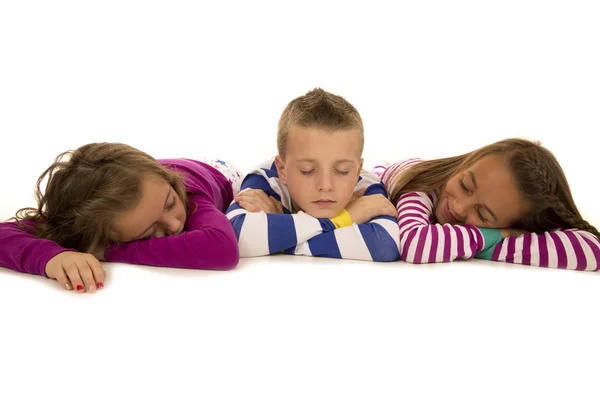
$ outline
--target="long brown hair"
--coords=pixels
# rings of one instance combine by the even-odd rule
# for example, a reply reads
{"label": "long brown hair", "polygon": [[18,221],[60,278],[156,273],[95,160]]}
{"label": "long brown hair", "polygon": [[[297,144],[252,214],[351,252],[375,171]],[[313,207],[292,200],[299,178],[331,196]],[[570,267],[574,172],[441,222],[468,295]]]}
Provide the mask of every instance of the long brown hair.
{"label": "long brown hair", "polygon": [[390,183],[388,188],[392,202],[396,203],[401,194],[416,191],[438,193],[453,176],[471,166],[481,158],[491,154],[503,156],[525,201],[532,207],[513,227],[533,232],[543,232],[558,228],[575,228],[588,231],[600,239],[600,234],[596,228],[583,219],[574,202],[566,176],[554,155],[539,143],[517,138],[512,138],[499,141],[462,155],[440,159],[424,161],[413,165],[388,178]]}
{"label": "long brown hair", "polygon": [[[62,246],[84,252],[91,252],[96,246],[116,242],[116,238],[111,228],[115,217],[135,207],[141,198],[141,180],[146,175],[151,174],[164,179],[173,187],[185,205],[188,205],[183,176],[161,165],[151,156],[126,144],[116,143],[91,143],[74,150],[65,152],[57,156],[53,164],[48,167],[37,180],[35,195],[38,206],[19,209],[14,218],[19,223],[22,229],[29,229],[21,221],[34,221],[33,233],[38,237],[51,240]],[[46,178],[47,182],[44,192],[41,185]]]}

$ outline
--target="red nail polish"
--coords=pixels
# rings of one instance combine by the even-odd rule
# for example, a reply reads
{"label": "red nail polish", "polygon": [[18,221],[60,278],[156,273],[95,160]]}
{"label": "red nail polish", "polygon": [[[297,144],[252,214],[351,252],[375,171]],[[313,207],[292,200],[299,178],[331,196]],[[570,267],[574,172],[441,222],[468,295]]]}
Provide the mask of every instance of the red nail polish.
{"label": "red nail polish", "polygon": [[100,283],[96,283],[98,284],[96,285],[98,289],[102,289],[104,286],[104,285],[101,281]]}
{"label": "red nail polish", "polygon": [[81,285],[77,285],[76,289],[79,293],[79,291],[83,291],[84,289],[85,288]]}

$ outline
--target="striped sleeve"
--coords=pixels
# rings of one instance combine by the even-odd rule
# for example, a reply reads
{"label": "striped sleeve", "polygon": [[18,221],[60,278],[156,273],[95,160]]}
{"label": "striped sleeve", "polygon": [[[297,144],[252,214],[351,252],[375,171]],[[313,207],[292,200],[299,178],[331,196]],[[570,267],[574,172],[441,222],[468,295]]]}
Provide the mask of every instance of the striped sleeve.
{"label": "striped sleeve", "polygon": [[417,158],[412,158],[406,160],[395,163],[391,165],[379,165],[373,168],[372,173],[380,178],[384,185],[389,188],[389,186],[394,176],[398,173],[400,173],[412,165],[419,163],[424,160]]}
{"label": "striped sleeve", "polygon": [[[272,196],[283,203],[284,214],[249,213],[237,203],[233,202],[227,211],[227,216],[230,220],[237,236],[241,257],[252,257],[283,252],[291,254],[376,261],[393,261],[399,259],[398,238],[398,227],[393,218],[377,217],[365,224],[353,225],[337,229],[330,219],[313,217],[301,211],[295,214],[290,213],[291,201],[287,187],[281,184],[276,174],[268,169],[263,169],[247,176],[242,184],[242,191],[250,188],[263,190],[267,195]],[[385,189],[377,177],[363,170],[354,191],[366,188],[364,195],[385,194]]]}
{"label": "striped sleeve", "polygon": [[[293,254],[297,254],[314,256],[382,262],[396,261],[400,258],[399,245],[399,227],[394,217],[379,216],[364,224],[355,224],[323,233],[297,246]],[[384,186],[379,181],[378,177],[371,173],[364,172],[355,190],[366,188],[364,196],[379,194],[387,196]]]}
{"label": "striped sleeve", "polygon": [[600,270],[600,242],[596,236],[586,231],[575,229],[560,229],[540,234],[527,233],[518,237],[514,236],[505,238],[493,248],[493,251],[479,253],[476,258],[483,258],[495,261],[544,267],[579,270],[596,271]]}
{"label": "striped sleeve", "polygon": [[397,261],[400,256],[399,251],[398,228],[395,218],[391,217],[378,217],[365,224],[355,224],[318,235],[304,243],[300,243],[292,254],[368,261],[385,262]]}
{"label": "striped sleeve", "polygon": [[459,259],[471,259],[479,252],[487,250],[491,245],[495,245],[499,241],[497,239],[486,246],[486,238],[481,230],[471,225],[433,224],[431,221],[436,200],[435,195],[421,192],[412,192],[401,195],[397,204],[401,260],[417,264],[426,263],[447,262]]}
{"label": "striped sleeve", "polygon": [[336,229],[330,219],[317,219],[303,212],[291,214],[284,197],[289,195],[280,183],[279,178],[274,176],[270,177],[260,173],[250,173],[243,181],[241,191],[248,189],[259,189],[281,202],[284,208],[284,214],[250,213],[234,201],[229,207],[226,214],[232,225],[237,238],[241,257],[252,257],[278,253],[294,247],[325,231]]}

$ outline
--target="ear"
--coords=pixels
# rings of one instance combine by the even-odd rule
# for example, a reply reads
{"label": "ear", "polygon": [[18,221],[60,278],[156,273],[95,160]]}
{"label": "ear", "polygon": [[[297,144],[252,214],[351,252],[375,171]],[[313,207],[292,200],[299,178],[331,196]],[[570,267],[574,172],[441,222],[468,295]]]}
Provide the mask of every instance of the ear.
{"label": "ear", "polygon": [[357,176],[360,176],[361,171],[363,167],[363,164],[364,160],[365,159],[361,158],[358,166]]}
{"label": "ear", "polygon": [[282,159],[278,154],[275,158],[275,164],[280,180],[283,184],[287,185],[287,172],[285,168],[285,165]]}

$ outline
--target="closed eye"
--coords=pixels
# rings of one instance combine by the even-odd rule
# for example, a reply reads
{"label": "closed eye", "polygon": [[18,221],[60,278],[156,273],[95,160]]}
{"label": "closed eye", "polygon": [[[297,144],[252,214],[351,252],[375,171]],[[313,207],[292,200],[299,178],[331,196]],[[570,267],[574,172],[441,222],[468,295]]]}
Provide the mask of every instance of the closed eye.
{"label": "closed eye", "polygon": [[175,206],[177,202],[177,199],[175,195],[173,195],[172,200],[172,202],[167,206],[167,210],[172,210]]}
{"label": "closed eye", "polygon": [[348,171],[342,171],[335,169],[337,170],[333,170],[337,173],[341,175],[346,175],[350,172]]}
{"label": "closed eye", "polygon": [[315,170],[313,169],[311,170],[300,170],[300,172],[304,175],[311,175]]}
{"label": "closed eye", "polygon": [[478,215],[480,219],[483,223],[488,223],[488,221],[483,215],[481,212],[481,208],[478,208],[477,211]]}
{"label": "closed eye", "polygon": [[464,183],[464,180],[461,179],[460,181],[460,185],[465,192],[470,195],[471,193],[471,192],[466,186]]}

